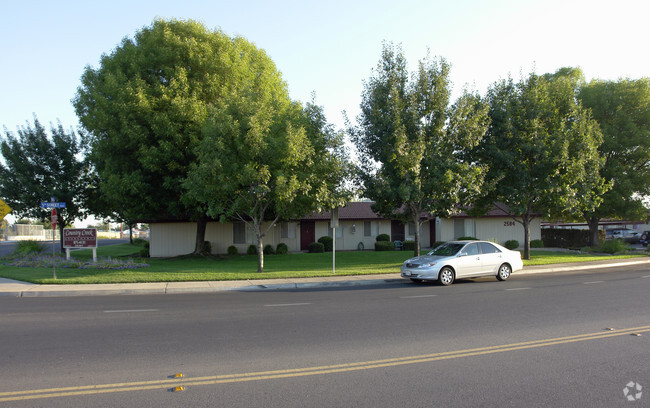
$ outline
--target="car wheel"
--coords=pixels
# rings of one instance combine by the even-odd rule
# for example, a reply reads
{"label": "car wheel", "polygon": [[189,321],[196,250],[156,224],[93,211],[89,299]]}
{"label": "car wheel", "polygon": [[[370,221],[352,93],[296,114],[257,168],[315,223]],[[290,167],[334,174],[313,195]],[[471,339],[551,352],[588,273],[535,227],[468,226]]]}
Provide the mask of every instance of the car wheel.
{"label": "car wheel", "polygon": [[415,283],[421,283],[423,282],[422,279],[411,278],[411,281]]}
{"label": "car wheel", "polygon": [[451,285],[454,281],[455,276],[454,272],[451,268],[447,267],[443,267],[439,272],[438,277],[438,281],[441,285],[446,286],[447,286]]}
{"label": "car wheel", "polygon": [[510,276],[512,271],[510,266],[507,264],[502,264],[499,268],[497,276],[498,281],[503,281],[507,280]]}

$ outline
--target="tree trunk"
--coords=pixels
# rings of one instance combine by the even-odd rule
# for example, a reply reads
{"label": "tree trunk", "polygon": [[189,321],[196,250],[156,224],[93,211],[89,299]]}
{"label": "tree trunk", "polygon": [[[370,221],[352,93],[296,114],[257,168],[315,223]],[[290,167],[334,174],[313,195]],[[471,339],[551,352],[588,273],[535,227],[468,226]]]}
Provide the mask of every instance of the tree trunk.
{"label": "tree trunk", "polygon": [[133,224],[129,223],[128,226],[129,228],[130,244],[133,245]]}
{"label": "tree trunk", "polygon": [[420,256],[421,240],[420,233],[421,221],[418,213],[414,217],[413,221],[415,226],[415,241],[414,256]]}
{"label": "tree trunk", "polygon": [[586,219],[587,223],[589,227],[589,246],[594,247],[599,244],[598,235],[598,228],[600,220],[601,219],[594,216]]}
{"label": "tree trunk", "polygon": [[[60,237],[60,251],[63,255],[65,252],[63,240],[63,231],[65,226],[65,222],[62,216],[58,214],[57,215],[57,222],[59,227]],[[53,232],[54,234],[54,229]]]}
{"label": "tree trunk", "polygon": [[524,229],[524,254],[523,259],[530,260],[530,221],[529,217],[525,216],[523,217],[522,218],[522,222]]}
{"label": "tree trunk", "polygon": [[258,273],[262,273],[263,271],[264,263],[263,244],[263,240],[259,233],[258,235],[257,233],[257,240],[258,260]]}
{"label": "tree trunk", "polygon": [[207,224],[207,218],[201,217],[197,222],[197,226],[196,239],[194,255],[199,255],[203,253],[204,247],[205,235]]}

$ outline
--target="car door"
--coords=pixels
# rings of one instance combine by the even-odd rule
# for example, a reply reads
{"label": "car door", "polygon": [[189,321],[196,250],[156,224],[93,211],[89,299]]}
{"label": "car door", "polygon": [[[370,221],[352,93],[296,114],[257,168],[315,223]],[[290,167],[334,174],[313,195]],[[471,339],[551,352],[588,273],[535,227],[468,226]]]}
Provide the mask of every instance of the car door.
{"label": "car door", "polygon": [[455,262],[455,270],[457,278],[476,276],[481,274],[482,266],[481,258],[478,243],[470,243],[463,248]]}
{"label": "car door", "polygon": [[481,273],[487,275],[495,275],[498,268],[504,261],[503,257],[503,253],[495,246],[488,242],[482,242],[478,244],[481,251],[481,260],[482,264]]}

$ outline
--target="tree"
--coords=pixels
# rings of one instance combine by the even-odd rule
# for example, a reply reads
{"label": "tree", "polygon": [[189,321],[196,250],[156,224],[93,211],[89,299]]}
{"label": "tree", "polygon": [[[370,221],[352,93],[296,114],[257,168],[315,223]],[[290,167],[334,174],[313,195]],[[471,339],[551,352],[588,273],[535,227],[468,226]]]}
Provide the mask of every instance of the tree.
{"label": "tree", "polygon": [[248,92],[224,101],[211,115],[210,124],[206,126],[204,138],[197,151],[197,161],[192,166],[185,186],[195,200],[206,204],[208,216],[224,220],[235,220],[247,224],[255,234],[258,258],[258,272],[263,272],[264,265],[263,238],[279,219],[294,219],[316,210],[329,209],[342,205],[348,198],[343,186],[346,172],[347,160],[342,152],[342,135],[334,133],[324,118],[322,108],[310,104],[304,109],[289,99],[288,91],[271,61],[251,46],[242,51],[256,60],[256,71],[249,71]]}
{"label": "tree", "polygon": [[481,139],[488,126],[487,106],[478,95],[466,92],[450,107],[449,64],[443,59],[436,60],[428,57],[420,62],[417,71],[410,80],[404,56],[400,48],[385,43],[380,61],[373,75],[364,85],[360,114],[357,120],[358,126],[348,126],[351,137],[359,152],[360,162],[358,174],[365,196],[375,201],[372,209],[383,216],[413,222],[415,226],[415,255],[419,255],[422,215],[447,216],[459,210],[461,205],[470,202],[481,186],[484,169],[471,160],[468,153]]}
{"label": "tree", "polygon": [[[81,143],[73,130],[66,132],[60,123],[57,127],[52,126],[49,134],[35,117],[34,124],[19,128],[17,137],[5,129],[5,135],[0,145],[0,149],[5,163],[0,163],[0,194],[15,213],[17,218],[26,217],[49,220],[50,210],[40,209],[40,203],[54,197],[57,201],[66,203],[66,208],[57,210],[57,223],[62,232],[66,225],[85,215],[83,204],[87,186],[87,164],[79,157],[81,153]],[[63,233],[61,233],[61,250],[63,251]]]}
{"label": "tree", "polygon": [[488,91],[491,123],[486,136],[477,148],[476,155],[489,169],[482,204],[483,209],[496,205],[522,225],[524,230],[524,259],[530,259],[530,223],[534,218],[542,216],[549,218],[574,217],[598,205],[602,193],[609,187],[598,174],[602,161],[597,149],[603,140],[598,125],[587,110],[579,102],[575,96],[583,74],[578,69],[564,68],[555,73],[541,76],[532,73],[515,84],[511,79],[495,82]]}
{"label": "tree", "polygon": [[592,211],[582,213],[590,228],[590,245],[597,245],[598,228],[601,218],[613,218],[633,220],[646,220],[648,210],[642,201],[650,194],[650,78],[644,78],[636,80],[627,79],[616,81],[607,81],[595,80],[580,88],[579,97],[585,107],[591,109],[592,114],[599,124],[604,136],[603,142],[599,148],[599,152],[606,160],[599,174],[613,184],[613,188],[602,196],[603,202]]}
{"label": "tree", "polygon": [[[103,198],[101,213],[106,216],[116,213],[119,219],[131,224],[136,221],[186,219],[197,221],[196,252],[202,252],[207,219],[205,206],[194,199],[184,186],[190,165],[197,160],[197,151],[203,137],[203,127],[213,111],[221,109],[223,98],[235,99],[246,96],[247,89],[243,82],[249,79],[249,72],[257,72],[255,65],[268,57],[243,38],[232,38],[219,31],[210,31],[196,21],[155,20],[151,26],[139,30],[133,39],[127,37],[111,54],[102,56],[99,68],[86,67],[74,101],[76,112],[87,133],[86,140],[90,147],[90,159],[96,171],[98,192]],[[242,52],[249,49],[257,52],[258,59],[250,58],[251,53]]]}

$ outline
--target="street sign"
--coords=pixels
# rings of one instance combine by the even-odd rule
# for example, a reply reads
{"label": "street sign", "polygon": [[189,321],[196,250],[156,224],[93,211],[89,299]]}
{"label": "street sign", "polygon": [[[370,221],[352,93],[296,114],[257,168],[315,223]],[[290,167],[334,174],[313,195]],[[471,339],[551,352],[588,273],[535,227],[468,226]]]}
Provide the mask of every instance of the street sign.
{"label": "street sign", "polygon": [[81,228],[77,229],[69,228],[65,228],[63,236],[63,244],[64,248],[97,248],[97,230],[93,228]]}
{"label": "street sign", "polygon": [[64,202],[41,202],[41,203],[40,207],[44,209],[57,208],[66,208],[66,203]]}
{"label": "street sign", "polygon": [[8,206],[4,201],[0,199],[0,220],[1,220],[12,211],[11,207]]}
{"label": "street sign", "polygon": [[56,226],[57,220],[57,216],[56,209],[54,208],[52,209],[51,218],[51,222],[53,226],[53,230]]}

